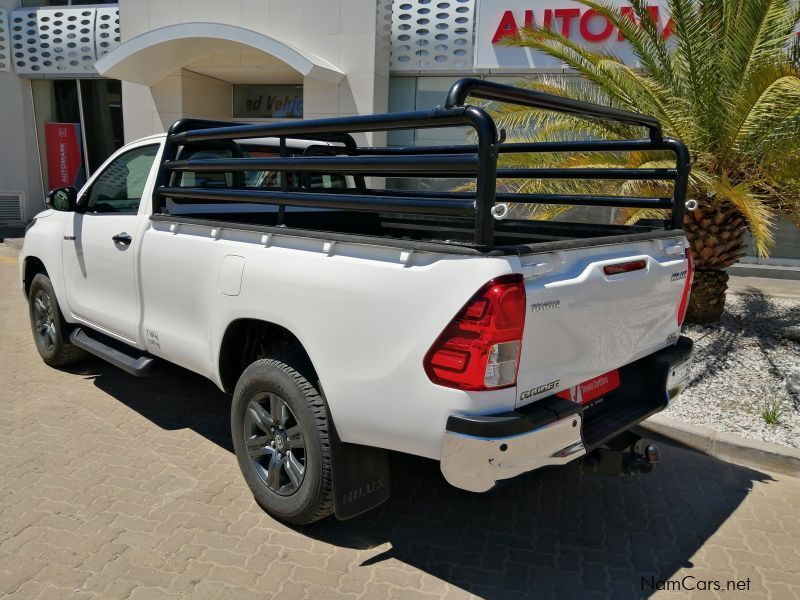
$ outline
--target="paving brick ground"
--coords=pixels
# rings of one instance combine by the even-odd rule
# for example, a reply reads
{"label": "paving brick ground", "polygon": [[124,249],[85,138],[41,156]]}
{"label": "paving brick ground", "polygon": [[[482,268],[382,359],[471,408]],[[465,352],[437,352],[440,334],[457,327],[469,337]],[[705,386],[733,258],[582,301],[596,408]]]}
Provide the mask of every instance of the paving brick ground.
{"label": "paving brick ground", "polygon": [[434,462],[409,457],[393,456],[394,495],[384,507],[345,524],[333,520],[298,530],[274,522],[256,506],[239,474],[228,433],[229,400],[209,382],[176,368],[150,380],[137,380],[96,360],[66,372],[48,368],[39,360],[30,337],[25,304],[16,284],[16,254],[0,245],[0,597],[69,599],[246,598],[500,598],[635,598],[655,595],[642,579],[680,581],[698,587],[701,580],[720,580],[723,591],[661,591],[655,597],[728,598],[726,580],[750,580],[750,591],[738,593],[738,598],[800,598],[800,480],[754,471],[675,447],[662,447],[663,463],[649,477],[610,479],[580,475],[577,466],[549,470],[518,479],[482,496],[451,489],[442,479]]}

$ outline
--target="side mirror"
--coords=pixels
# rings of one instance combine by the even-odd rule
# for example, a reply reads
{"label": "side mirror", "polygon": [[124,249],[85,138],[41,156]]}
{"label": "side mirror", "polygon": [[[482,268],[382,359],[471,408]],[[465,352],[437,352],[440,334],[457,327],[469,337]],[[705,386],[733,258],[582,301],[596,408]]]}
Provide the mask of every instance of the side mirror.
{"label": "side mirror", "polygon": [[51,190],[47,196],[47,207],[57,211],[68,212],[74,212],[77,207],[77,200],[78,192],[76,188],[72,187],[64,187]]}

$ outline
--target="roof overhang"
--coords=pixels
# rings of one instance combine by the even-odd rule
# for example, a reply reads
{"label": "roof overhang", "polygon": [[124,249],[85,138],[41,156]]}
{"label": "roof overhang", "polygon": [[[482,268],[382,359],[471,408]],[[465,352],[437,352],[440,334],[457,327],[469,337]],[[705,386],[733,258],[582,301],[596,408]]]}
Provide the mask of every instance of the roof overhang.
{"label": "roof overhang", "polygon": [[95,63],[96,71],[106,77],[152,86],[177,69],[200,59],[216,54],[246,49],[262,51],[280,60],[306,77],[314,78],[330,83],[339,83],[346,75],[329,62],[311,53],[297,49],[272,37],[248,29],[224,24],[196,22],[173,25],[149,31],[124,42]]}

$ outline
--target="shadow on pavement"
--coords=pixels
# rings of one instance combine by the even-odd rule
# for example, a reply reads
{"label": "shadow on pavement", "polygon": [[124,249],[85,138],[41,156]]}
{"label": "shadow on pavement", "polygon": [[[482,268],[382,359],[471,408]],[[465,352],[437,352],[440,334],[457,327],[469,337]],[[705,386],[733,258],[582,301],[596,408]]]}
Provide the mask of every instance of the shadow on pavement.
{"label": "shadow on pavement", "polygon": [[150,378],[138,378],[91,356],[86,362],[64,369],[72,373],[93,379],[96,386],[160,427],[167,430],[190,429],[230,452],[234,452],[230,434],[230,397],[219,390],[212,382],[201,376],[176,366],[160,363],[157,375]]}
{"label": "shadow on pavement", "polygon": [[735,312],[726,309],[719,322],[691,333],[696,342],[712,332],[720,332],[714,345],[704,350],[695,345],[695,364],[705,366],[693,376],[690,386],[703,379],[710,373],[714,373],[724,365],[730,353],[745,341],[754,340],[767,361],[778,376],[783,377],[779,369],[775,366],[769,353],[781,342],[781,331],[785,328],[800,322],[800,308],[779,308],[773,299],[755,288],[750,287],[738,295],[743,304],[743,310]]}
{"label": "shadow on pavement", "polygon": [[[693,567],[689,560],[749,494],[753,481],[770,481],[770,476],[672,445],[662,447],[662,461],[651,475],[616,478],[580,474],[578,465],[548,469],[505,482],[487,494],[472,494],[452,488],[443,479],[435,461],[397,454],[392,455],[392,496],[384,506],[345,523],[331,519],[298,530],[306,536],[339,546],[366,549],[389,543],[392,548],[366,561],[362,566],[393,558],[484,598],[647,598],[654,592],[644,581],[669,579],[679,567]],[[168,366],[153,379],[137,379],[95,359],[73,372],[94,378],[96,386],[167,431],[188,428],[232,452],[229,430],[229,398],[202,377]]]}
{"label": "shadow on pavement", "polygon": [[[757,346],[772,375],[779,379],[786,378],[786,368],[775,363],[774,354],[784,342],[782,333],[786,328],[800,323],[800,306],[780,306],[775,299],[752,287],[748,287],[737,295],[742,304],[740,309],[734,311],[727,308],[719,322],[709,326],[696,328],[690,333],[695,342],[694,364],[703,367],[696,371],[689,384],[688,388],[726,368],[731,354],[744,344]],[[795,410],[800,410],[800,396],[790,393],[789,396]],[[699,342],[710,335],[716,338],[713,344],[703,347]]]}

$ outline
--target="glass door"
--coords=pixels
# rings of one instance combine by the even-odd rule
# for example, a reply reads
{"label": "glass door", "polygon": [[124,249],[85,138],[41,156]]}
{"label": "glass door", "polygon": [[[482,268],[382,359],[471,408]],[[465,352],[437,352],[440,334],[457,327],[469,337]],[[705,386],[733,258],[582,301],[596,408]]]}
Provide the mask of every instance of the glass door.
{"label": "glass door", "polygon": [[31,80],[44,188],[71,186],[80,187],[95,170],[116,150],[124,144],[121,90],[121,83],[115,79],[95,79]]}

